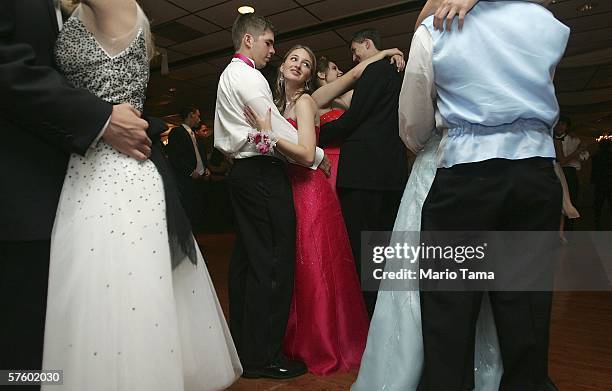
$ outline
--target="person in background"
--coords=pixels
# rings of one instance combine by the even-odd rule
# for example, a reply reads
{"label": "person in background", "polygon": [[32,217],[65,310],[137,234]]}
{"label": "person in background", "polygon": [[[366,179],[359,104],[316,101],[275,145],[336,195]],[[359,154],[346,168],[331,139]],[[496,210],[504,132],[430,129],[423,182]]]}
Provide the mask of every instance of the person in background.
{"label": "person in background", "polygon": [[[563,171],[566,180],[569,193],[570,201],[574,206],[578,206],[579,186],[578,171],[581,170],[583,161],[589,159],[589,153],[585,144],[581,139],[574,135],[570,118],[566,116],[561,115],[557,124],[554,128],[556,159]],[[573,219],[566,217],[562,230],[573,231]]]}
{"label": "person in background", "polygon": [[203,144],[198,143],[196,133],[200,128],[200,110],[194,106],[187,106],[181,110],[182,125],[171,130],[166,147],[166,152],[176,177],[182,204],[191,223],[193,231],[197,233],[202,227],[204,219],[205,191],[205,182],[210,177],[210,172],[207,167],[207,155]]}
{"label": "person in background", "polygon": [[[319,108],[318,112],[321,126],[327,123],[335,120],[341,117],[350,106],[353,91],[352,89],[328,103],[323,107]],[[320,57],[317,62],[317,73],[316,86],[320,88],[336,80],[344,74],[334,62],[325,57]],[[324,148],[324,152],[328,157],[332,166],[331,171],[331,175],[327,179],[334,189],[336,189],[338,163],[340,156],[340,143],[333,143]]]}

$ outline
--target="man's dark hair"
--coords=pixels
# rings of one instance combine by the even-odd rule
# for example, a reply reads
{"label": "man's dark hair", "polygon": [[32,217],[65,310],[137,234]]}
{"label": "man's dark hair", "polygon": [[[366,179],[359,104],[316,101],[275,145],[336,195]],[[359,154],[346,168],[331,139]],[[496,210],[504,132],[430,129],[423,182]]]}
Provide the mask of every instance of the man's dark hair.
{"label": "man's dark hair", "polygon": [[232,29],[232,37],[234,48],[237,52],[239,49],[244,35],[248,33],[255,37],[256,39],[267,30],[274,32],[274,27],[270,21],[265,17],[256,15],[252,13],[242,14],[235,19]]}
{"label": "man's dark hair", "polygon": [[563,123],[567,125],[568,129],[571,128],[571,119],[568,117],[564,115],[561,115],[559,119],[559,122]]}
{"label": "man's dark hair", "polygon": [[366,39],[370,39],[373,43],[376,49],[381,50],[381,40],[379,31],[375,29],[365,29],[357,32],[352,35],[351,43],[355,42],[358,43],[363,43]]}
{"label": "man's dark hair", "polygon": [[187,106],[186,106],[181,109],[179,114],[180,114],[182,120],[186,120],[189,115],[197,110],[200,110],[194,105],[189,105]]}

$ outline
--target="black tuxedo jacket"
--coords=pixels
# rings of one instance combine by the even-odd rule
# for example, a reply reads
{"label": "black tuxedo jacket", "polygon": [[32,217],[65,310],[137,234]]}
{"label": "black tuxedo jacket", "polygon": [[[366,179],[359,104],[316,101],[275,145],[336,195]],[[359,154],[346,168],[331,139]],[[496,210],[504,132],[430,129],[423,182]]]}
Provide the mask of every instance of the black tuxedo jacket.
{"label": "black tuxedo jacket", "polygon": [[[166,147],[168,158],[180,182],[186,178],[191,179],[191,175],[197,165],[197,159],[191,138],[187,130],[182,125],[172,129],[168,138],[168,143]],[[204,168],[207,166],[207,158],[205,149],[202,143],[197,143]]]}
{"label": "black tuxedo jacket", "polygon": [[112,113],[112,106],[86,91],[73,88],[54,68],[53,49],[58,32],[55,10],[51,0],[0,0],[0,136],[0,241],[11,240],[40,240],[49,239],[70,152],[84,154],[91,143],[103,128]]}
{"label": "black tuxedo jacket", "polygon": [[399,136],[398,119],[398,103],[402,80],[402,74],[397,72],[395,67],[386,59],[368,65],[355,87],[350,109],[337,120],[326,124],[321,129],[319,142],[323,147],[335,141],[342,141],[337,180],[337,187],[344,188],[375,190],[404,190],[407,179],[407,154],[405,146]]}

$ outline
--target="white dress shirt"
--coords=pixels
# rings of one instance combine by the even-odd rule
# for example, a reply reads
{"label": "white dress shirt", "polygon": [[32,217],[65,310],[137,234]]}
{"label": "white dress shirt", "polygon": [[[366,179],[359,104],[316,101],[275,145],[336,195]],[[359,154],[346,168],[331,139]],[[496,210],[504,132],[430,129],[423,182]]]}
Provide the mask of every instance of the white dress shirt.
{"label": "white dress shirt", "polygon": [[194,149],[196,158],[196,167],[194,171],[198,173],[200,176],[204,174],[205,170],[199,150],[196,138],[194,133],[192,129],[186,124],[181,125],[185,128],[189,135],[193,144]]}
{"label": "white dress shirt", "polygon": [[[261,155],[252,143],[247,142],[248,134],[255,130],[247,123],[244,113],[244,108],[248,105],[261,116],[271,107],[272,128],[271,132],[273,137],[277,139],[281,138],[293,143],[298,144],[298,134],[295,128],[283,117],[274,104],[272,94],[266,79],[258,70],[248,65],[238,58],[234,58],[221,75],[218,87],[215,115],[214,132],[214,146],[228,156],[237,159]],[[317,147],[315,154],[315,163],[309,168],[316,169],[324,157],[323,151]]]}
{"label": "white dress shirt", "polygon": [[57,20],[58,26],[58,30],[61,30],[63,26],[63,18],[60,5],[60,0],[54,0],[55,12]]}
{"label": "white dress shirt", "polygon": [[[568,156],[575,152],[578,148],[581,142],[581,139],[572,135],[566,134],[561,142],[564,156]],[[590,155],[587,151],[582,151],[578,156],[564,164],[563,167],[573,167],[577,170],[581,170],[581,161],[587,160]]]}
{"label": "white dress shirt", "polygon": [[435,128],[443,131],[446,125],[435,104],[436,98],[436,89],[434,79],[434,72],[432,60],[433,43],[431,35],[425,27],[421,25],[414,33],[399,99],[399,127],[400,137],[408,148],[415,154],[422,150]]}

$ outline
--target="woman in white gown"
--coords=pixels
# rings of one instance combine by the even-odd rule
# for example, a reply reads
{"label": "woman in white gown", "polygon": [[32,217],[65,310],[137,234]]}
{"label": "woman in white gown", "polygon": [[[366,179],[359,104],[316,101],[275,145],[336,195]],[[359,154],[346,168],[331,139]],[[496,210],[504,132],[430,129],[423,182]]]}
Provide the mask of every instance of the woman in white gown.
{"label": "woman in white gown", "polygon": [[[177,204],[169,183],[162,176],[163,168],[151,160],[140,162],[118,152],[101,140],[88,149],[85,157],[72,154],[63,187],[52,236],[50,271],[44,350],[43,368],[64,370],[63,386],[42,386],[47,390],[102,391],[139,391],[224,390],[240,376],[242,369],[205,264],[191,233],[178,226],[171,212]],[[83,2],[63,27],[56,45],[56,61],[67,79],[76,86],[87,89],[101,98],[114,103],[129,103],[142,111],[149,72],[147,46],[151,47],[148,20],[133,0],[90,0]],[[109,31],[108,26],[127,20],[130,27],[119,34]]]}

